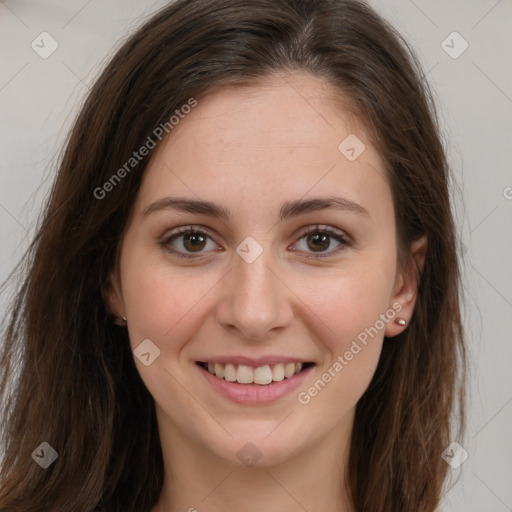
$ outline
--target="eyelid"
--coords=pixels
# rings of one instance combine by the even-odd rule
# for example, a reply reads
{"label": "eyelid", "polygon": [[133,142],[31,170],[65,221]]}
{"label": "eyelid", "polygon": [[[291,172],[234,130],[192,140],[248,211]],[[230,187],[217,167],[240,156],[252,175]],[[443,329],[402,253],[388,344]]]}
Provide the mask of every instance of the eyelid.
{"label": "eyelid", "polygon": [[186,234],[191,232],[194,233],[203,234],[207,235],[211,237],[213,232],[208,227],[198,224],[189,224],[191,225],[180,226],[167,230],[161,238],[165,240],[181,234]]}
{"label": "eyelid", "polygon": [[347,247],[352,247],[354,244],[353,239],[344,231],[328,225],[317,224],[306,227],[298,232],[296,243],[306,236],[313,233],[325,233],[339,242],[341,247],[329,251],[316,253],[313,252],[305,253],[304,257],[308,259],[315,259],[315,260],[332,257],[337,255]]}
{"label": "eyelid", "polygon": [[[210,229],[202,225],[194,224],[192,225],[181,226],[168,231],[159,239],[158,243],[162,248],[166,248],[174,239],[177,239],[184,235],[191,233],[195,234],[204,235],[216,243],[211,233]],[[202,259],[206,253],[186,253],[172,249],[165,249],[170,253],[179,257],[192,259]]]}
{"label": "eyelid", "polygon": [[320,232],[325,233],[342,238],[347,242],[352,243],[352,238],[343,230],[324,224],[315,224],[306,227],[300,230],[298,235],[301,238],[306,235],[312,233]]}

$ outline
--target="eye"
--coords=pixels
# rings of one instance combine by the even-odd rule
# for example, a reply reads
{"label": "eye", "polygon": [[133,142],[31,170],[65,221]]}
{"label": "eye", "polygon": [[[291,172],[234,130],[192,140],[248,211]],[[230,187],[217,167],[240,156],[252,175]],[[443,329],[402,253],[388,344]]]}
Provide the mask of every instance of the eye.
{"label": "eye", "polygon": [[190,258],[196,257],[194,253],[202,254],[204,248],[208,245],[207,243],[208,239],[213,243],[213,248],[217,246],[206,232],[193,226],[188,226],[186,227],[178,228],[162,240],[158,242],[160,246],[164,247],[170,252],[179,257]]}
{"label": "eye", "polygon": [[[298,242],[304,240],[303,249],[299,249],[307,253],[310,248],[315,254],[312,256],[305,256],[309,258],[319,258],[331,256],[338,253],[347,247],[353,244],[343,232],[331,227],[318,225],[309,228],[302,232],[302,235]],[[331,247],[333,238],[338,245],[336,248],[327,252],[325,251]]]}
{"label": "eye", "polygon": [[[215,250],[218,246],[209,235],[206,231],[193,226],[179,227],[158,242],[160,246],[179,257],[188,258],[198,258],[205,253],[208,246],[208,241],[211,241],[211,249]],[[305,242],[299,250],[303,252],[309,252],[310,249],[315,255],[305,257],[312,258],[319,258],[331,256],[352,245],[351,241],[343,232],[331,227],[317,225],[309,228],[303,231],[297,243],[298,245],[303,239]],[[333,250],[326,252],[332,245],[332,239],[338,246]],[[293,252],[298,249],[292,249]]]}

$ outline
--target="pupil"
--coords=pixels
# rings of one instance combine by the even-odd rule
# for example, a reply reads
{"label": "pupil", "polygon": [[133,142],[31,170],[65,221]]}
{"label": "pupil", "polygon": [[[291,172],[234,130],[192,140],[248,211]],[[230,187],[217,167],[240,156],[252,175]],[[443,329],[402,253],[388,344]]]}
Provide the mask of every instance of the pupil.
{"label": "pupil", "polygon": [[312,240],[314,240],[315,245],[318,241],[319,241],[323,243],[323,245],[322,246],[316,245],[316,248],[320,247],[320,249],[326,249],[329,247],[329,243],[328,236],[319,234],[314,234],[316,235],[310,235],[308,238],[308,242]]}
{"label": "pupil", "polygon": [[[187,249],[192,249],[196,248],[202,249],[201,244],[204,244],[204,239],[206,238],[201,235],[197,234],[189,234],[184,237],[184,244]],[[188,245],[191,243],[191,246]]]}

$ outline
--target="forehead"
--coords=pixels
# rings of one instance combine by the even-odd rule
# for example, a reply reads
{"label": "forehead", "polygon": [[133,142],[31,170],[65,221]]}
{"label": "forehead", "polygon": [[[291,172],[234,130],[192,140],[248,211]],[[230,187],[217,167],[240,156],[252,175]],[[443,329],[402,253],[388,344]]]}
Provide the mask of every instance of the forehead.
{"label": "forehead", "polygon": [[337,106],[335,100],[341,103],[340,93],[324,80],[313,76],[295,73],[288,75],[275,75],[253,85],[228,86],[201,99],[197,109],[189,115],[169,141],[170,147],[184,144],[197,144],[220,153],[229,149],[229,157],[247,152],[271,151],[288,154],[287,148],[293,148],[293,155],[300,153],[300,148],[307,148],[310,154],[312,148],[326,150],[326,144],[321,143],[328,133],[332,136],[327,141],[336,156],[337,144],[333,147],[331,138],[335,140],[345,131],[365,131],[356,118]]}
{"label": "forehead", "polygon": [[[379,155],[368,139],[367,132],[355,116],[341,108],[340,93],[324,80],[306,75],[294,74],[277,76],[258,84],[225,87],[199,100],[198,105],[182,118],[167,141],[158,148],[144,176],[141,192],[143,202],[154,200],[165,192],[177,195],[193,195],[221,203],[238,201],[247,205],[276,198],[294,200],[309,193],[346,193],[354,201],[369,203],[375,195],[385,193],[391,198],[384,170],[384,166]],[[347,139],[361,144],[356,150],[364,149],[358,158],[352,161],[340,150]]]}

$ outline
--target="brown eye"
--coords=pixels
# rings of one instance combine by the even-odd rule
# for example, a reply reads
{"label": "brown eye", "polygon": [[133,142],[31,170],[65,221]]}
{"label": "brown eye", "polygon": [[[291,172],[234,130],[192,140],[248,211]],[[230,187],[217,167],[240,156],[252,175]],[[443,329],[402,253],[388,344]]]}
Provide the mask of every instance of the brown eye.
{"label": "brown eye", "polygon": [[[336,254],[352,244],[349,238],[343,232],[328,226],[317,226],[307,229],[297,243],[300,251],[307,253],[316,253],[316,255],[306,257],[317,258],[328,257]],[[334,244],[334,249],[330,250],[333,246]],[[300,243],[304,240],[302,244]]]}
{"label": "brown eye", "polygon": [[159,242],[159,245],[179,257],[191,258],[196,257],[196,255],[200,256],[204,253],[208,252],[206,248],[210,239],[213,248],[217,247],[209,235],[203,231],[193,227],[187,227],[185,228],[179,228]]}
{"label": "brown eye", "polygon": [[330,238],[333,238],[329,235],[321,234],[311,234],[307,236],[307,241],[308,247],[315,251],[323,251],[329,248],[331,242]]}
{"label": "brown eye", "polygon": [[205,247],[206,243],[206,237],[201,234],[194,233],[190,234],[183,235],[183,246],[188,250],[193,252],[197,250],[198,252]]}

